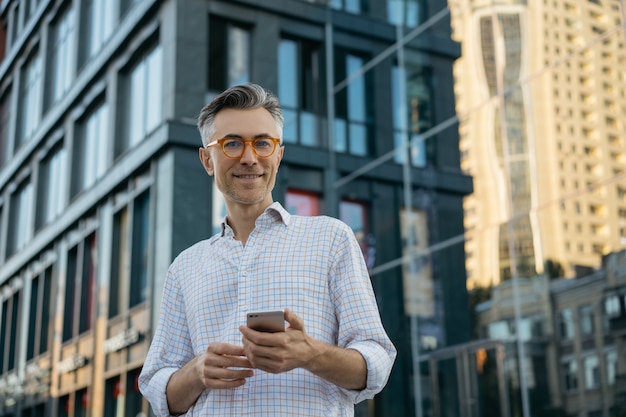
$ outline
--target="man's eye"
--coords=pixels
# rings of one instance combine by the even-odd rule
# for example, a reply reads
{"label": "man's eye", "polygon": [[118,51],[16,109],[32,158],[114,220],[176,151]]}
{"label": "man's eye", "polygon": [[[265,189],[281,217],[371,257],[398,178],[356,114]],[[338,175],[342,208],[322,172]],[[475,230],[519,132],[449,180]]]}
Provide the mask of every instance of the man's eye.
{"label": "man's eye", "polygon": [[264,139],[257,139],[256,141],[255,139],[254,146],[257,148],[268,148],[272,146],[272,142],[270,140]]}
{"label": "man's eye", "polygon": [[225,149],[226,148],[230,148],[232,149],[241,147],[243,145],[241,141],[237,140],[227,140],[229,141],[225,141],[223,145]]}

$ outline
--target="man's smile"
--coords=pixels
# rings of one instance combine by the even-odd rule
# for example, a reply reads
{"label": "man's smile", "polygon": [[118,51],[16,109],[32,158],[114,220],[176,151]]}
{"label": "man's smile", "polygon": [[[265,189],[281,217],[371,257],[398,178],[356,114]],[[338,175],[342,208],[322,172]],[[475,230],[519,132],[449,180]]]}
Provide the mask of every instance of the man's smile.
{"label": "man's smile", "polygon": [[263,176],[263,174],[242,174],[240,175],[234,174],[235,177],[241,179],[254,179],[259,178]]}

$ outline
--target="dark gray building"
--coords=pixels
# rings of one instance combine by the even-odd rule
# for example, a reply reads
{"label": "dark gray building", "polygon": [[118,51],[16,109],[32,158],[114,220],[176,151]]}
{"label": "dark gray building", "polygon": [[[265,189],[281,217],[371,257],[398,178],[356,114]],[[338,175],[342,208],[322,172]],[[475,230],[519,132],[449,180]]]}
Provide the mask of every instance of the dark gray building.
{"label": "dark gray building", "polygon": [[[1,0],[0,13],[0,416],[130,416],[150,414],[148,405],[138,393],[136,381],[157,318],[163,281],[168,264],[185,247],[209,236],[225,211],[197,157],[200,140],[194,121],[200,109],[214,94],[234,84],[251,81],[277,92],[285,111],[285,152],[273,197],[295,214],[329,214],[345,220],[356,232],[369,266],[383,321],[400,353],[386,389],[372,401],[356,406],[357,415],[414,416],[416,385],[426,411],[435,407],[444,415],[457,416],[454,369],[437,390],[441,396],[432,396],[423,379],[412,377],[417,352],[433,351],[470,340],[463,246],[453,239],[463,234],[462,200],[472,189],[471,180],[460,172],[457,127],[455,122],[452,66],[460,47],[451,40],[445,1],[347,0],[321,1],[271,0]],[[413,255],[402,268],[402,255]]]}

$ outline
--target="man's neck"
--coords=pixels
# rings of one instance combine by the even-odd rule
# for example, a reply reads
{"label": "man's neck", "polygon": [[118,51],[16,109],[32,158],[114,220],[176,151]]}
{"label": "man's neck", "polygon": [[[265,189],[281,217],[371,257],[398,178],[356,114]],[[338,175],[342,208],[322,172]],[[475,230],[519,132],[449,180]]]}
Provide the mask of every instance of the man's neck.
{"label": "man's neck", "polygon": [[236,205],[233,207],[227,207],[227,223],[234,230],[235,239],[241,241],[244,246],[255,227],[257,218],[274,202],[270,202],[269,204],[244,206],[240,205]]}

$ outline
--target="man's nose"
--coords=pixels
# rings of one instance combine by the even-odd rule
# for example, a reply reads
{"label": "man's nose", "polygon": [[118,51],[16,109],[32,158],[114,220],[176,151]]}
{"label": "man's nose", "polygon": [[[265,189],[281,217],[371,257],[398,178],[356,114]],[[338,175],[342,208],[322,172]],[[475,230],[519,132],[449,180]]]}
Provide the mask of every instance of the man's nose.
{"label": "man's nose", "polygon": [[253,144],[249,142],[244,142],[244,147],[243,152],[240,158],[240,162],[243,163],[251,163],[256,162],[257,157],[256,154],[253,149]]}

